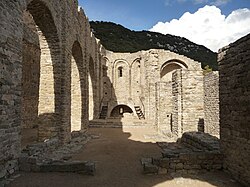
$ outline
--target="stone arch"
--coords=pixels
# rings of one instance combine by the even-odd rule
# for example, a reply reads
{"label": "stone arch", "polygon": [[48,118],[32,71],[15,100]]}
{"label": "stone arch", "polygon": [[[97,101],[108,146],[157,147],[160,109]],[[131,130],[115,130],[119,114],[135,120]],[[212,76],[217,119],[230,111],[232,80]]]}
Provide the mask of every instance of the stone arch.
{"label": "stone arch", "polygon": [[175,70],[180,69],[188,69],[188,66],[183,62],[177,59],[172,59],[174,60],[170,60],[164,63],[161,67],[160,73],[160,77],[162,82],[167,82],[172,81],[172,74]]}
{"label": "stone arch", "polygon": [[82,129],[83,127],[83,118],[84,108],[83,104],[84,90],[84,84],[83,59],[82,48],[79,42],[75,41],[72,47],[71,71],[71,131],[78,131]]}
{"label": "stone arch", "polygon": [[[60,94],[61,90],[60,63],[60,42],[55,24],[51,12],[44,2],[37,0],[32,0],[27,6],[23,13],[28,15],[28,18],[23,17],[24,23],[24,31],[23,46],[26,45],[23,49],[23,67],[22,72],[24,79],[22,79],[22,117],[33,116],[34,123],[38,124],[38,137],[40,141],[58,135],[59,131],[60,110],[61,98]],[[25,57],[29,52],[34,65],[39,67],[33,68],[37,71],[30,73],[27,68],[30,63],[30,59]],[[30,46],[39,48],[39,54],[31,54]],[[31,108],[27,110],[27,102],[34,102],[33,111],[30,110]],[[29,79],[34,81],[32,82],[32,86],[27,86]],[[30,95],[30,98],[25,98],[25,96]],[[32,77],[38,77],[35,79]],[[28,87],[31,89],[25,89]]]}
{"label": "stone arch", "polygon": [[125,117],[124,116],[124,114],[127,113],[132,114],[133,112],[133,110],[127,105],[122,104],[115,106],[112,110],[110,114],[110,117],[119,118]]}
{"label": "stone arch", "polygon": [[113,65],[114,68],[119,66],[119,64],[123,64],[123,63],[127,65],[125,66],[130,66],[128,62],[126,60],[122,59],[118,59],[117,61],[116,59]]}

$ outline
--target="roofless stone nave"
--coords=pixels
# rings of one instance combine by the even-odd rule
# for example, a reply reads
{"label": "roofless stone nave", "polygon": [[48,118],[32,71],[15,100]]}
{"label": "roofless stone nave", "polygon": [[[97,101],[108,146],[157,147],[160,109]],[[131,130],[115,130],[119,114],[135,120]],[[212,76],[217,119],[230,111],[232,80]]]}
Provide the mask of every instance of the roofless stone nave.
{"label": "roofless stone nave", "polygon": [[[137,127],[149,127],[157,130],[160,135],[174,139],[180,138],[184,132],[195,131],[204,131],[216,136],[220,136],[221,149],[223,156],[223,168],[229,171],[241,184],[250,185],[250,172],[250,143],[249,109],[250,67],[250,36],[248,35],[220,51],[218,56],[220,80],[218,78],[218,73],[214,72],[204,76],[199,62],[169,51],[159,50],[154,49],[135,53],[114,53],[106,50],[91,32],[89,23],[82,9],[78,7],[78,2],[74,0],[51,1],[47,0],[4,0],[0,5],[0,66],[0,174],[1,179],[19,169],[17,161],[21,154],[21,141],[24,137],[22,129],[38,128],[38,140],[42,142],[47,139],[56,138],[59,145],[70,141],[72,131],[83,131],[91,125],[97,126],[126,125]],[[219,93],[220,95],[220,113],[219,110]]]}

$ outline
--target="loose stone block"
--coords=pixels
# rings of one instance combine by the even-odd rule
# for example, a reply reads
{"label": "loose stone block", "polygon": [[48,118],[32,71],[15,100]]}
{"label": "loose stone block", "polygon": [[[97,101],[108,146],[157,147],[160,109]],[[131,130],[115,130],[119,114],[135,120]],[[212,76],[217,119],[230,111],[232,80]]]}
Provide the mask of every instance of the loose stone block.
{"label": "loose stone block", "polygon": [[163,168],[167,168],[167,170],[170,166],[170,159],[168,158],[163,158],[159,160],[159,166]]}
{"label": "loose stone block", "polygon": [[168,173],[168,169],[160,167],[158,169],[158,174],[160,175],[164,175]]}
{"label": "loose stone block", "polygon": [[177,163],[175,168],[177,169],[175,170],[182,170],[183,168],[183,163]]}
{"label": "loose stone block", "polygon": [[158,172],[158,167],[157,166],[152,164],[153,163],[145,163],[143,167],[143,170],[144,174],[157,174]]}

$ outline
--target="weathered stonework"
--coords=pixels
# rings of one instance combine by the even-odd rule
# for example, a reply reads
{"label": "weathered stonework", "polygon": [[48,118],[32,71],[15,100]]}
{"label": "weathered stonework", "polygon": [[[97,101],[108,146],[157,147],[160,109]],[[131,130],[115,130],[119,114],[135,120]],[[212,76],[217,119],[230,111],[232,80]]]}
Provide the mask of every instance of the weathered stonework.
{"label": "weathered stonework", "polygon": [[[0,159],[0,168],[1,178],[8,175],[9,168],[5,167],[6,163],[11,162],[15,163],[20,154],[21,129],[28,128],[38,127],[38,139],[41,141],[54,137],[59,138],[59,145],[70,140],[70,132],[74,130],[82,130],[88,127],[89,119],[89,110],[98,117],[101,93],[98,88],[102,87],[102,63],[105,50],[91,32],[89,22],[82,9],[78,7],[78,2],[74,0],[60,1],[38,0],[23,0],[21,1],[7,1],[1,2],[0,9],[0,68]],[[88,77],[91,63],[95,66],[91,71],[91,79],[95,85],[90,93]],[[89,95],[93,95],[92,101],[94,107],[89,109]],[[11,174],[13,168],[17,168],[14,165],[11,169]]]}
{"label": "weathered stonework", "polygon": [[[125,118],[131,126],[146,127],[156,128],[160,134],[175,138],[181,137],[183,133],[190,131],[197,131],[205,124],[205,132],[218,136],[218,80],[215,72],[203,77],[200,63],[181,55],[166,50],[156,49],[134,53],[114,53],[105,49],[91,31],[88,19],[76,0],[27,0],[15,1],[11,0],[0,3],[0,180],[14,173],[18,169],[18,160],[21,154],[21,146],[22,130],[28,128],[38,128],[38,144],[35,145],[35,149],[42,145],[41,153],[51,146],[53,150],[69,142],[73,131],[85,132],[90,123],[97,126],[100,124],[112,127],[122,127]],[[220,73],[220,130],[222,150],[225,158],[224,168],[228,170],[240,181],[244,184],[249,185],[250,152],[249,141],[250,130],[249,125],[249,78],[249,53],[250,35],[223,49],[219,53]],[[194,165],[197,159],[201,162],[200,166],[189,166],[184,157],[181,162],[177,159],[165,168],[160,166],[162,174],[171,168],[175,170],[204,169],[221,169],[222,155],[215,152],[203,155],[192,152],[189,156],[193,157]],[[200,140],[190,138],[192,143],[206,148],[205,144],[200,145]],[[53,165],[63,171],[69,165]],[[33,159],[29,162],[23,162],[33,168]],[[211,157],[214,162],[209,165],[206,160]],[[147,169],[154,171],[159,170],[158,166]],[[86,168],[84,162],[81,168]],[[93,169],[92,164],[89,169]]]}
{"label": "weathered stonework", "polygon": [[[197,131],[199,121],[204,118],[203,82],[203,76],[200,63],[194,61],[188,58],[169,51],[153,49],[146,51],[142,51],[135,53],[114,53],[107,50],[106,59],[107,74],[110,78],[111,84],[107,81],[104,82],[106,84],[103,102],[105,102],[108,108],[107,117],[112,117],[112,110],[119,108],[123,114],[126,106],[132,112],[128,112],[132,119],[145,119],[149,122],[148,125],[156,127],[160,133],[171,136],[181,137],[183,132],[192,131]],[[116,117],[121,117],[118,111]],[[106,93],[113,93],[111,94],[105,94]]]}
{"label": "weathered stonework", "polygon": [[20,115],[21,111],[21,93],[22,57],[22,35],[23,35],[21,19],[22,13],[21,9],[23,5],[15,1],[7,1],[1,2],[0,9],[0,44],[0,90],[0,168],[1,178],[8,176],[8,166],[8,162],[16,162],[20,152],[20,131],[21,119]]}
{"label": "weathered stonework", "polygon": [[204,76],[204,111],[205,115],[204,122],[204,130],[205,132],[215,136],[219,137],[219,74],[217,71],[214,71],[207,74]]}
{"label": "weathered stonework", "polygon": [[205,133],[195,132],[187,132],[189,133],[184,133],[179,142],[180,143],[164,143],[161,145],[162,149],[162,157],[158,158],[147,158],[142,159],[142,163],[145,174],[167,174],[171,173],[186,174],[196,174],[202,172],[217,170],[222,170],[223,162],[223,156],[220,151],[219,142],[217,138]]}
{"label": "weathered stonework", "polygon": [[250,62],[250,35],[248,35],[220,50],[218,57],[220,76],[220,134],[222,151],[225,156],[224,168],[230,172],[235,178],[247,186],[250,186],[250,161],[249,157],[250,153],[250,117],[249,113],[250,109]]}

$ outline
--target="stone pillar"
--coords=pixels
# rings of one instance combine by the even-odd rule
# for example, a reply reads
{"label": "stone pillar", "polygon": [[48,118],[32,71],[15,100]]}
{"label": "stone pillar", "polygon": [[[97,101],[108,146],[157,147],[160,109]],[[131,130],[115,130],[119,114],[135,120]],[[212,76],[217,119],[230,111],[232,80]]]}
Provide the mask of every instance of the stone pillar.
{"label": "stone pillar", "polygon": [[20,144],[21,140],[20,136],[21,116],[21,88],[22,66],[22,50],[23,28],[22,22],[19,20],[22,20],[22,10],[24,5],[19,1],[1,1],[0,8],[0,24],[1,22],[0,31],[0,99],[0,175],[0,180],[7,175],[9,171],[13,172],[16,168],[17,164],[17,159],[20,153]]}
{"label": "stone pillar", "polygon": [[203,74],[202,70],[186,70],[182,69],[182,102],[183,100],[182,109],[183,107],[182,114],[182,119],[183,133],[185,132],[194,131],[198,131],[198,128],[204,120],[204,95],[203,78]]}
{"label": "stone pillar", "polygon": [[205,132],[215,136],[218,137],[219,137],[219,75],[218,71],[214,71],[204,76],[204,115],[205,113],[204,124]]}
{"label": "stone pillar", "polygon": [[182,85],[182,70],[177,70],[173,73],[172,78],[172,84],[173,106],[172,125],[171,130],[173,134],[174,135],[181,138],[183,130],[182,123]]}

